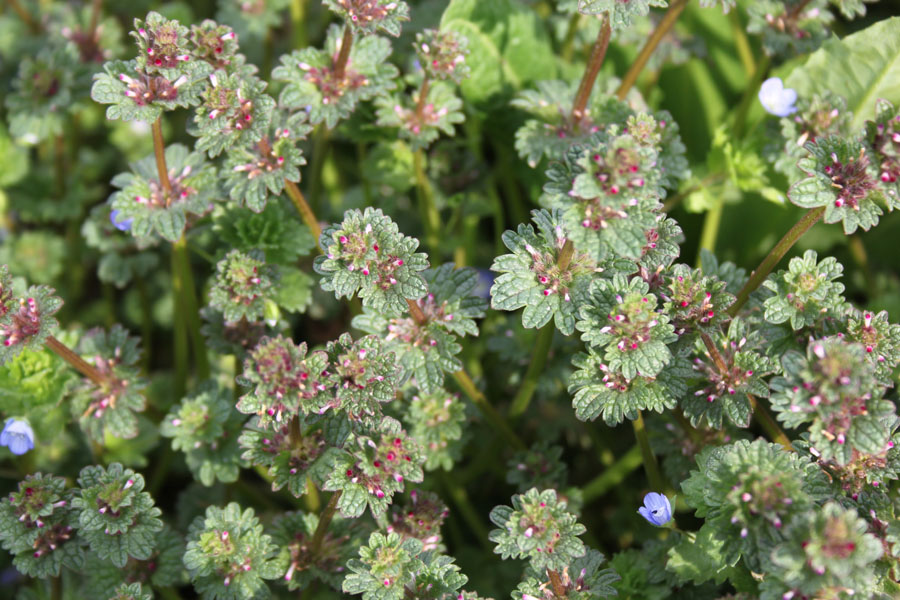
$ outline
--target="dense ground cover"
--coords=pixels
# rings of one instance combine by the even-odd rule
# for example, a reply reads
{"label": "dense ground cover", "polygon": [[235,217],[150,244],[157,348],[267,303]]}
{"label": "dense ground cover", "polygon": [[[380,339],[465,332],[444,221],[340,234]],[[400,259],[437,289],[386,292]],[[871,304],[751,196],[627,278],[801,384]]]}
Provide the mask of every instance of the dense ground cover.
{"label": "dense ground cover", "polygon": [[900,300],[896,240],[900,202],[900,15],[891,2],[682,0],[278,0],[114,3],[9,0],[0,13],[0,75],[6,83],[0,132],[0,418],[0,577],[4,596],[20,598],[292,598],[438,599],[743,598],[783,599],[891,598],[900,596],[900,455],[896,401]]}

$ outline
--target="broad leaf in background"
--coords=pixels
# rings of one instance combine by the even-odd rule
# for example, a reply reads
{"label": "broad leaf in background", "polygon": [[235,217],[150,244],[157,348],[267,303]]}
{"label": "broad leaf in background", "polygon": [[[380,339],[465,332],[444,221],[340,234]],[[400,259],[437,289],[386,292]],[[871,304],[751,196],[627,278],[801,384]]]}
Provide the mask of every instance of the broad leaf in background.
{"label": "broad leaf in background", "polygon": [[549,39],[537,13],[512,0],[493,0],[489,2],[478,0],[452,0],[441,18],[441,29],[450,29],[467,37],[470,53],[466,61],[471,70],[471,77],[460,84],[465,99],[482,108],[497,102],[499,97],[505,100],[516,90],[535,80],[552,78],[555,73],[555,60]]}
{"label": "broad leaf in background", "polygon": [[788,78],[785,85],[796,90],[801,97],[828,90],[839,94],[847,98],[847,107],[853,114],[852,131],[859,131],[866,120],[874,119],[875,101],[882,98],[896,104],[900,103],[900,17],[895,17],[877,23],[864,30],[848,36],[841,40],[834,38],[826,42],[819,50],[812,54],[804,66],[794,70]]}

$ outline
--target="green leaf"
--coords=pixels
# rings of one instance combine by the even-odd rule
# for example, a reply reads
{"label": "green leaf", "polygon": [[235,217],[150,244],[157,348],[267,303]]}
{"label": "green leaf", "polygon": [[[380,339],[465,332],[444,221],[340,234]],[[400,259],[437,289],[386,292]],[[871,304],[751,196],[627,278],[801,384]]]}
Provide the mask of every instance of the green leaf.
{"label": "green leaf", "polygon": [[726,563],[723,553],[723,543],[716,530],[709,523],[705,523],[697,533],[695,537],[684,536],[678,544],[669,549],[666,569],[674,574],[680,583],[691,582],[699,584],[714,578],[719,585],[725,578],[726,567],[733,566]]}
{"label": "green leaf", "polygon": [[878,98],[886,99],[896,105],[900,103],[900,17],[894,17],[876,23],[870,27],[839,40],[835,38],[826,41],[820,49],[812,54],[804,66],[794,70],[786,80],[785,87],[794,88],[802,97],[830,90],[846,98],[848,109],[853,112],[852,130],[860,130],[865,121],[875,116],[875,103]]}
{"label": "green leaf", "polygon": [[467,37],[470,54],[466,61],[471,69],[471,77],[461,83],[461,89],[465,99],[482,108],[502,101],[515,91],[538,79],[552,78],[555,73],[555,60],[545,26],[536,12],[512,0],[451,0],[441,19],[441,29],[455,31]]}

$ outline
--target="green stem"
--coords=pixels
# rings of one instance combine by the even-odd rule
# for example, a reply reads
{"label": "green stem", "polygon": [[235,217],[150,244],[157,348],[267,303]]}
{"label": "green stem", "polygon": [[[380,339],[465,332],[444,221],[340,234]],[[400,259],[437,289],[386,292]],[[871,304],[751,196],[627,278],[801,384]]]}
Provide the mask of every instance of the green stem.
{"label": "green stem", "polygon": [[754,415],[760,424],[772,440],[782,445],[788,451],[794,451],[789,438],[781,428],[776,421],[766,409],[753,395],[747,394],[748,399],[753,409]]}
{"label": "green stem", "polygon": [[290,10],[293,39],[293,47],[298,49],[305,48],[308,44],[308,38],[306,30],[306,21],[307,17],[306,4],[306,0],[292,0]]}
{"label": "green stem", "polygon": [[861,269],[863,274],[869,299],[876,293],[877,287],[877,283],[871,268],[867,253],[861,237],[858,233],[847,236],[848,246],[854,260]]}
{"label": "green stem", "polygon": [[175,398],[180,398],[185,395],[187,388],[187,383],[189,344],[186,319],[186,311],[183,301],[184,291],[183,293],[184,283],[174,245],[171,255],[171,268],[174,311],[173,324],[173,341],[174,345],[173,356],[175,371]]}
{"label": "green stem", "polygon": [[160,115],[153,123],[151,128],[154,148],[154,153],[159,181],[164,191],[166,198],[167,208],[172,199],[172,192],[171,183],[169,178],[165,155],[165,148]]}
{"label": "green stem", "polygon": [[641,465],[643,461],[641,447],[637,443],[612,465],[606,469],[597,477],[585,485],[582,489],[582,496],[585,504],[602,496],[623,481],[627,476]]}
{"label": "green stem", "polygon": [[321,501],[319,493],[312,479],[307,478],[306,493],[304,496],[304,500],[308,511],[315,513],[319,511],[321,507]]}
{"label": "green stem", "polygon": [[574,121],[579,122],[583,119],[586,107],[607,51],[611,35],[611,28],[610,19],[608,13],[603,15],[603,22],[598,37],[593,46],[590,58],[584,72],[573,103],[572,116]]}
{"label": "green stem", "polygon": [[632,422],[634,433],[640,449],[644,470],[651,488],[661,493],[667,487],[661,474],[657,460],[650,445],[649,438],[641,412],[638,411],[636,419]]}
{"label": "green stem", "polygon": [[319,521],[312,540],[310,546],[309,556],[314,560],[320,548],[328,529],[329,525],[335,514],[342,491],[337,489],[332,495],[328,503],[325,508],[319,516]]}
{"label": "green stem", "polygon": [[304,222],[310,230],[314,238],[320,253],[322,252],[319,240],[321,233],[321,228],[313,212],[296,183],[285,178],[285,189]]}
{"label": "green stem", "polygon": [[41,30],[40,24],[19,4],[18,0],[8,0],[9,5],[12,9],[26,25],[33,34],[38,34]]}
{"label": "green stem", "polygon": [[733,37],[738,56],[745,71],[748,75],[756,73],[757,65],[744,27],[736,10],[729,11],[729,19]]}
{"label": "green stem", "polygon": [[183,234],[180,239],[173,244],[173,266],[178,275],[181,300],[181,308],[184,312],[183,322],[187,325],[189,335],[191,339],[194,355],[196,374],[199,380],[209,379],[210,374],[210,368],[207,355],[205,341],[200,330],[200,318],[195,286],[189,258],[186,236]]}
{"label": "green stem", "polygon": [[147,288],[146,282],[143,278],[137,277],[135,281],[137,289],[141,311],[142,353],[142,368],[145,375],[149,374],[151,363],[151,356],[153,328],[153,323],[152,306]]}
{"label": "green stem", "polygon": [[708,250],[714,254],[718,234],[720,227],[724,206],[724,202],[721,197],[717,196],[714,199],[712,208],[708,210],[704,219],[704,223],[701,236],[700,245],[697,256],[697,264],[699,267],[700,261],[700,257],[703,249]]}
{"label": "green stem", "polygon": [[736,111],[733,132],[733,138],[738,139],[743,138],[747,115],[749,110],[757,96],[760,87],[764,78],[768,71],[771,64],[771,60],[766,54],[756,66],[753,76],[744,93]]}
{"label": "green stem", "polygon": [[426,245],[433,255],[438,252],[440,224],[440,215],[435,205],[431,185],[426,173],[425,166],[426,159],[423,150],[417,149],[414,154],[414,166],[416,181],[416,187],[420,213],[424,225]]}
{"label": "green stem", "polygon": [[618,99],[624,100],[654,51],[663,38],[674,25],[678,17],[688,3],[688,0],[673,0],[662,19],[645,43],[638,56],[627,72],[616,92]]}
{"label": "green stem", "polygon": [[498,433],[505,438],[508,443],[516,450],[525,450],[526,446],[522,441],[513,431],[507,423],[476,386],[465,370],[455,371],[453,376],[457,383],[463,391],[489,421]]}
{"label": "green stem", "polygon": [[825,210],[824,206],[809,210],[784,236],[772,249],[753,273],[750,278],[737,295],[735,302],[729,307],[728,312],[730,316],[734,317],[749,298],[750,294],[759,287],[772,270],[796,242],[821,218]]}
{"label": "green stem", "polygon": [[568,23],[560,54],[562,59],[567,63],[571,63],[574,55],[574,43],[578,30],[582,14],[576,11],[571,17]]}
{"label": "green stem", "polygon": [[527,410],[539,380],[544,370],[550,351],[556,327],[551,321],[539,329],[528,368],[522,383],[513,400],[509,413],[509,418],[514,419],[522,415]]}
{"label": "green stem", "polygon": [[320,207],[320,202],[322,183],[322,175],[326,157],[328,150],[328,142],[329,132],[324,123],[320,123],[314,133],[310,167],[309,172],[309,185],[308,190],[310,201],[314,211]]}
{"label": "green stem", "polygon": [[437,471],[441,483],[448,493],[471,532],[477,537],[481,545],[487,550],[493,550],[488,538],[488,531],[471,502],[464,487],[456,483],[454,479],[449,477],[442,471]]}

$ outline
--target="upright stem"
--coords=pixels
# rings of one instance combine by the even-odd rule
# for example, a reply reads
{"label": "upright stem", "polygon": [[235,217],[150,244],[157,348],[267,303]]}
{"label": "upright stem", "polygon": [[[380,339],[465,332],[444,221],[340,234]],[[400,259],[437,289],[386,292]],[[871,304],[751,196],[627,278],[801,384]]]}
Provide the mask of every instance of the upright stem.
{"label": "upright stem", "polygon": [[200,330],[200,321],[198,304],[193,276],[190,264],[186,237],[183,233],[181,238],[173,244],[172,250],[173,254],[173,265],[178,275],[181,298],[181,306],[184,312],[184,322],[188,328],[188,332],[191,338],[195,361],[196,375],[201,380],[207,379],[210,375],[210,369],[207,356],[205,341]]}
{"label": "upright stem", "polygon": [[440,470],[436,472],[441,482],[446,489],[468,527],[486,550],[493,550],[492,546],[488,540],[488,532],[477,511],[472,504],[464,486],[454,479],[447,476],[447,474]]}
{"label": "upright stem", "polygon": [[565,600],[566,596],[565,587],[563,584],[559,574],[556,570],[548,569],[547,572],[553,589],[554,595],[557,600]]}
{"label": "upright stem", "polygon": [[715,197],[713,201],[713,205],[707,212],[705,216],[697,258],[697,265],[699,266],[703,248],[715,253],[715,248],[724,208],[724,200],[720,197]]}
{"label": "upright stem", "polygon": [[421,216],[424,225],[426,242],[429,249],[433,254],[437,253],[439,244],[440,216],[434,203],[432,189],[425,170],[426,158],[422,149],[417,149],[414,153],[414,166],[416,181],[416,186]]}
{"label": "upright stem", "polygon": [[169,178],[165,155],[165,146],[162,133],[161,116],[152,124],[152,133],[155,159],[160,183],[166,195],[167,205],[171,200],[171,183]]}
{"label": "upright stem", "polygon": [[149,374],[151,363],[151,353],[153,333],[153,323],[152,306],[147,288],[147,284],[143,278],[135,278],[141,310],[142,352],[142,360],[143,370],[145,375]]}
{"label": "upright stem", "polygon": [[642,451],[640,445],[636,444],[613,464],[607,468],[597,477],[582,487],[582,497],[585,504],[604,495],[608,491],[623,481],[628,475],[642,464]]}
{"label": "upright stem", "polygon": [[40,32],[41,28],[39,23],[35,21],[31,14],[26,11],[19,3],[18,0],[8,0],[9,4],[12,9],[26,25],[31,31],[31,32],[36,34]]}
{"label": "upright stem", "polygon": [[285,189],[304,222],[310,230],[314,237],[319,252],[323,252],[319,240],[321,233],[321,228],[313,212],[296,183],[285,178]]}
{"label": "upright stem", "polygon": [[174,346],[173,359],[175,370],[175,396],[179,398],[186,394],[187,388],[189,343],[187,330],[186,313],[183,300],[184,296],[184,283],[180,268],[178,257],[173,245],[171,256],[171,265],[172,287],[174,302],[173,333],[173,342]]}
{"label": "upright stem", "polygon": [[330,523],[334,517],[342,491],[337,489],[332,495],[328,503],[325,508],[319,516],[319,520],[310,547],[309,555],[314,560],[321,546]]}
{"label": "upright stem", "polygon": [[763,428],[772,440],[782,445],[788,451],[794,451],[789,438],[771,415],[759,401],[752,394],[747,394],[748,399],[753,409],[755,416]]}
{"label": "upright stem", "polygon": [[598,37],[593,46],[590,58],[585,70],[574,101],[572,112],[573,119],[579,122],[582,118],[600,69],[603,63],[611,35],[611,27],[609,15],[605,13]]}
{"label": "upright stem", "polygon": [[428,74],[426,73],[419,90],[416,107],[416,121],[421,121],[426,101],[430,86],[430,79]]}
{"label": "upright stem", "polygon": [[638,410],[637,417],[632,423],[635,436],[640,448],[644,469],[649,483],[652,488],[662,493],[666,486],[665,482],[661,474],[657,460],[650,445],[649,438],[641,412]]}
{"label": "upright stem", "polygon": [[412,318],[417,325],[423,325],[427,322],[427,318],[421,308],[416,301],[410,299],[406,299],[410,314]]}
{"label": "upright stem", "polygon": [[62,359],[96,384],[102,386],[108,383],[108,379],[93,366],[88,363],[77,354],[54,337],[50,335],[45,341],[45,345]]}
{"label": "upright stem", "polygon": [[572,61],[574,50],[574,44],[582,14],[576,11],[571,17],[568,23],[560,54],[563,60],[568,63]]}
{"label": "upright stem", "polygon": [[345,72],[349,59],[353,41],[353,34],[351,29],[349,26],[345,26],[338,56],[334,63],[334,73],[335,79],[340,80],[344,78]]}
{"label": "upright stem", "polygon": [[753,273],[748,281],[739,292],[734,303],[728,309],[729,316],[735,316],[748,299],[750,294],[759,287],[772,270],[796,242],[821,218],[825,210],[824,206],[809,210],[784,236],[773,248]]}
{"label": "upright stem", "polygon": [[654,51],[660,42],[676,22],[678,17],[688,3],[688,0],[673,0],[662,19],[645,43],[638,56],[625,75],[616,93],[619,100],[624,100],[627,94],[632,87]]}
{"label": "upright stem", "polygon": [[320,123],[317,127],[313,135],[313,143],[310,167],[308,170],[308,193],[312,207],[317,210],[320,206],[320,200],[322,185],[322,177],[328,151],[328,141],[329,131],[324,123]]}
{"label": "upright stem", "polygon": [[503,418],[487,400],[485,396],[479,391],[465,370],[464,369],[453,373],[454,378],[460,387],[469,398],[479,409],[486,418],[491,422],[493,426],[506,440],[515,450],[525,450],[526,446],[522,441],[513,431]]}
{"label": "upright stem", "polygon": [[88,33],[89,39],[93,42],[95,42],[97,38],[97,26],[98,26],[102,3],[102,0],[93,0],[92,3]]}
{"label": "upright stem", "polygon": [[768,71],[771,64],[770,56],[766,55],[757,63],[751,79],[737,108],[734,121],[733,134],[734,138],[743,138],[747,115],[752,104],[756,98],[759,89],[764,78]]}
{"label": "upright stem", "polygon": [[756,72],[756,64],[750,44],[743,25],[737,11],[729,11],[729,20],[735,45],[739,58],[746,73],[750,75]]}
{"label": "upright stem", "polygon": [[293,0],[290,7],[293,41],[294,48],[305,48],[308,44],[306,29],[307,10],[306,9],[306,0]]}
{"label": "upright stem", "polygon": [[536,388],[539,379],[544,370],[551,347],[556,327],[551,321],[539,329],[527,371],[519,389],[514,398],[509,411],[509,417],[514,419],[522,415],[527,410]]}

